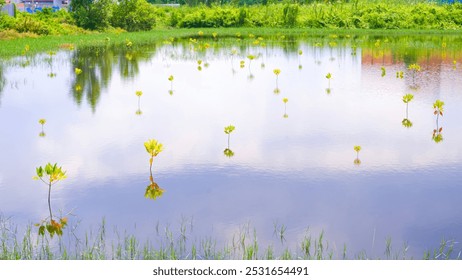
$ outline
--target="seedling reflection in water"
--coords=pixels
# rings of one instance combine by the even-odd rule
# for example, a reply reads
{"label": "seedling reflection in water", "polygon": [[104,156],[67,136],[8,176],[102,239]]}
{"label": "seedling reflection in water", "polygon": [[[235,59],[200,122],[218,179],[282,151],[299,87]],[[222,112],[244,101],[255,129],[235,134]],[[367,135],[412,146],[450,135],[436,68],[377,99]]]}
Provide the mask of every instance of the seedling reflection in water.
{"label": "seedling reflection in water", "polygon": [[359,153],[361,150],[361,146],[354,146],[354,150],[357,154],[357,156],[355,160],[354,159],[354,164],[356,165],[360,165],[361,163],[361,161],[359,159]]}
{"label": "seedling reflection in water", "polygon": [[402,99],[405,104],[406,104],[406,116],[404,120],[403,118],[402,125],[407,128],[408,128],[412,127],[413,123],[408,119],[408,104],[413,100],[414,96],[411,94],[405,94]]}
{"label": "seedling reflection in water", "polygon": [[148,141],[144,143],[145,148],[148,153],[150,154],[150,178],[149,176],[150,183],[147,187],[145,193],[145,197],[151,199],[155,200],[163,194],[164,190],[158,186],[158,184],[154,182],[154,181],[152,173],[152,167],[154,158],[161,152],[163,151],[163,145],[156,140],[154,139],[149,139]]}
{"label": "seedling reflection in water", "polygon": [[51,189],[53,185],[62,180],[66,178],[66,172],[62,170],[62,167],[57,166],[56,162],[53,166],[51,163],[47,163],[44,167],[40,166],[36,168],[36,176],[33,177],[34,180],[40,180],[48,186],[48,198],[49,216],[50,220],[46,219],[36,226],[39,226],[39,234],[44,236],[46,228],[52,238],[55,234],[62,235],[62,229],[64,229],[67,224],[67,218],[65,217],[60,219],[59,222],[55,221],[53,218],[51,206]]}
{"label": "seedling reflection in water", "polygon": [[298,69],[301,70],[302,68],[301,59],[300,59],[303,54],[303,52],[304,51],[300,50],[298,52],[298,62],[299,66],[298,64]]}

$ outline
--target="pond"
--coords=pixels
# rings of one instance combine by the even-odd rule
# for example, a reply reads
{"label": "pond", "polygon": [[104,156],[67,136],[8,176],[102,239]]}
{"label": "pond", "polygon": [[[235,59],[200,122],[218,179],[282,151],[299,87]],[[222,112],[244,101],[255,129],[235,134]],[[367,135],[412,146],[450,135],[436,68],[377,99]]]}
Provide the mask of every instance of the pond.
{"label": "pond", "polygon": [[[278,252],[287,248],[295,251],[307,233],[315,238],[322,234],[335,258],[342,258],[345,245],[350,259],[364,253],[371,258],[386,258],[387,242],[391,242],[393,256],[420,259],[427,250],[437,249],[442,240],[455,241],[453,259],[461,249],[462,223],[462,148],[462,38],[457,36],[349,36],[343,35],[286,37],[281,35],[267,38],[252,37],[219,39],[197,37],[186,40],[169,40],[152,45],[135,45],[82,48],[32,56],[24,56],[2,61],[0,68],[0,195],[0,213],[20,225],[41,222],[50,215],[47,202],[48,186],[32,179],[38,166],[58,162],[68,177],[52,186],[51,207],[55,216],[67,216],[69,224],[78,226],[83,232],[98,229],[104,219],[107,226],[155,242],[159,227],[176,233],[188,226],[187,240],[213,239],[218,249],[230,243],[244,231],[252,239],[255,231],[262,252],[270,245]],[[150,139],[157,139],[165,148],[153,160],[151,182],[149,156],[144,145]],[[441,113],[432,107],[437,99],[445,102]],[[414,98],[405,104],[402,97],[411,93]],[[236,128],[227,135],[224,130],[229,124]],[[153,185],[158,192],[145,193]],[[47,120],[42,127],[38,119]]]}

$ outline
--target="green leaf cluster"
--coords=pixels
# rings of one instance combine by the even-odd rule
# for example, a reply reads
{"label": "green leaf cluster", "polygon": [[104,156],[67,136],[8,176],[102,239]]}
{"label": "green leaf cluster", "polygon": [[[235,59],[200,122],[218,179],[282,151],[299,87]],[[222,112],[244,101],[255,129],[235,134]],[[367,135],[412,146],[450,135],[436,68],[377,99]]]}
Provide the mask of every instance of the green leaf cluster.
{"label": "green leaf cluster", "polygon": [[57,182],[66,178],[66,173],[67,172],[63,171],[62,167],[57,166],[57,163],[56,163],[52,165],[51,163],[47,163],[44,167],[40,166],[36,168],[36,172],[37,176],[33,177],[36,180],[40,179],[44,182],[51,185]]}
{"label": "green leaf cluster", "polygon": [[412,101],[414,97],[415,96],[411,94],[408,94],[404,95],[402,99],[405,104],[406,102],[406,104]]}
{"label": "green leaf cluster", "polygon": [[163,151],[163,144],[159,143],[157,140],[153,139],[150,139],[144,143],[146,150],[151,156],[152,157],[156,157],[159,153]]}
{"label": "green leaf cluster", "polygon": [[436,115],[441,115],[441,116],[443,115],[444,107],[444,102],[438,99],[438,100],[435,101],[433,105],[434,113]]}
{"label": "green leaf cluster", "polygon": [[229,134],[228,135],[232,133],[235,129],[235,126],[231,125],[227,126],[224,128],[224,130],[225,134]]}

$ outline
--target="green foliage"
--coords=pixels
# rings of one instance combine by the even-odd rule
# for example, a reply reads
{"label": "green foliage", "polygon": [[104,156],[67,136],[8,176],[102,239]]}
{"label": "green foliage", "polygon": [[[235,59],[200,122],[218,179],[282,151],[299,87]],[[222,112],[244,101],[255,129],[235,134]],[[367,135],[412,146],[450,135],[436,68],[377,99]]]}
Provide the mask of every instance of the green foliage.
{"label": "green foliage", "polygon": [[232,133],[235,129],[235,126],[231,125],[227,126],[224,128],[224,130],[225,134],[229,134],[228,135]]}
{"label": "green foliage", "polygon": [[354,146],[354,149],[358,154],[361,150],[361,146]]}
{"label": "green foliage", "polygon": [[163,194],[165,190],[161,188],[153,181],[152,181],[150,185],[147,186],[144,197],[150,199],[155,200],[163,195]]}
{"label": "green foliage", "polygon": [[66,178],[66,172],[62,170],[62,167],[57,166],[56,162],[53,166],[51,163],[47,163],[44,167],[40,166],[36,168],[36,172],[37,176],[33,177],[34,181],[39,179],[41,180],[48,185],[52,185],[57,182]]}
{"label": "green foliage", "polygon": [[413,123],[408,119],[406,118],[402,120],[402,125],[407,128],[411,128],[413,125]]}
{"label": "green foliage", "polygon": [[112,0],[72,0],[70,3],[70,7],[72,15],[76,22],[77,26],[87,29],[94,30],[102,30],[108,28],[110,25],[110,19],[112,14],[113,6],[114,6]]}
{"label": "green foliage", "polygon": [[155,8],[144,0],[121,0],[119,4],[115,6],[112,17],[111,22],[113,27],[119,27],[124,29],[130,32],[135,31],[142,31],[151,30],[155,26],[156,20],[156,12]]}
{"label": "green foliage", "polygon": [[414,97],[415,96],[411,94],[407,94],[402,97],[403,102],[407,104],[408,103],[412,101]]}
{"label": "green foliage", "polygon": [[286,4],[283,9],[283,21],[285,26],[290,27],[295,27],[297,24],[297,18],[299,11],[299,5],[297,4]]}
{"label": "green foliage", "polygon": [[163,151],[163,145],[156,140],[154,139],[149,139],[148,141],[144,143],[146,150],[151,156],[152,157],[156,157],[159,153]]}
{"label": "green foliage", "polygon": [[433,105],[434,113],[435,115],[439,116],[439,115],[443,116],[444,106],[444,102],[438,99],[438,100],[435,101]]}

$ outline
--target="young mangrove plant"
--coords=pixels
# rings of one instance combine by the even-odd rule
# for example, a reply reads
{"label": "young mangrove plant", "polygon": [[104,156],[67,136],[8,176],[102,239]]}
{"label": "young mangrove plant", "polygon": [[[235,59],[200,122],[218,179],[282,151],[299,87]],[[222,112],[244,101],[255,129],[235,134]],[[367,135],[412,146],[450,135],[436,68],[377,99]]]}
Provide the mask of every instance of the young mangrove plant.
{"label": "young mangrove plant", "polygon": [[154,158],[161,152],[163,151],[163,146],[161,143],[154,139],[150,139],[144,143],[144,144],[146,150],[150,155],[150,161],[149,159],[150,167],[150,173],[149,180],[150,182],[146,189],[145,194],[146,198],[155,200],[163,194],[164,190],[154,181],[152,173],[152,167]]}
{"label": "young mangrove plant", "polygon": [[41,126],[41,132],[39,134],[40,138],[41,137],[47,136],[46,135],[44,131],[44,124],[46,123],[46,119],[42,119],[44,118],[40,119],[39,118],[39,123]]}
{"label": "young mangrove plant", "polygon": [[74,72],[76,75],[80,75],[82,73],[82,69],[76,67],[74,70]]}
{"label": "young mangrove plant", "polygon": [[62,235],[62,231],[67,224],[67,218],[62,218],[58,221],[54,221],[51,206],[51,189],[53,185],[62,180],[66,178],[66,171],[65,171],[55,163],[53,166],[51,163],[47,163],[44,167],[40,166],[36,168],[36,176],[33,177],[34,180],[40,180],[48,186],[48,195],[49,219],[47,218],[39,224],[36,225],[39,226],[39,234],[44,235],[46,229],[52,238],[55,234]]}
{"label": "young mangrove plant", "polygon": [[361,146],[357,145],[359,146],[354,146],[354,150],[356,153],[356,159],[354,160],[354,164],[356,165],[360,165],[361,163],[360,159],[359,158],[359,153],[361,150]]}
{"label": "young mangrove plant", "polygon": [[385,67],[382,66],[381,69],[381,77],[384,77],[386,75],[386,71]]}
{"label": "young mangrove plant", "polygon": [[278,85],[278,78],[281,72],[281,70],[277,68],[273,70],[273,72],[276,76],[276,87],[274,91],[272,91],[276,94],[279,94],[280,92]]}
{"label": "young mangrove plant", "polygon": [[443,137],[442,132],[443,128],[441,127],[439,127],[439,117],[440,115],[443,116],[444,106],[444,102],[438,99],[438,100],[435,101],[433,105],[434,113],[437,117],[436,120],[436,129],[433,130],[432,140],[436,143],[443,141]]}
{"label": "young mangrove plant", "polygon": [[332,74],[330,72],[325,75],[327,76],[325,76],[328,81],[328,88],[330,88],[330,82],[332,78]]}
{"label": "young mangrove plant", "polygon": [[414,96],[415,95],[409,94],[407,94],[402,97],[402,101],[406,104],[406,116],[402,121],[402,125],[407,128],[408,128],[412,127],[413,123],[408,119],[408,104],[413,100]]}
{"label": "young mangrove plant", "polygon": [[231,133],[235,130],[235,126],[231,125],[227,126],[224,129],[225,134],[229,135],[228,136],[228,145],[226,149],[224,151],[224,155],[230,158],[230,157],[234,156],[234,152],[230,149],[230,137]]}
{"label": "young mangrove plant", "polygon": [[284,104],[284,113],[283,118],[288,118],[288,116],[286,112],[286,108],[288,107],[286,107],[288,100],[288,98],[283,98],[282,100]]}
{"label": "young mangrove plant", "polygon": [[404,72],[402,71],[397,71],[396,74],[396,78],[398,78],[403,79],[404,77]]}
{"label": "young mangrove plant", "polygon": [[138,110],[136,112],[137,115],[141,115],[142,113],[141,109],[140,108],[140,99],[143,94],[143,92],[141,91],[136,91],[135,93],[138,98]]}
{"label": "young mangrove plant", "polygon": [[169,94],[172,95],[173,95],[173,84],[174,76],[172,75],[171,74],[168,78],[168,79],[170,82],[171,87],[169,91]]}
{"label": "young mangrove plant", "polygon": [[249,60],[249,79],[253,79],[254,77],[251,72],[251,63],[255,58],[255,56],[250,54],[250,55],[247,56],[247,57]]}

